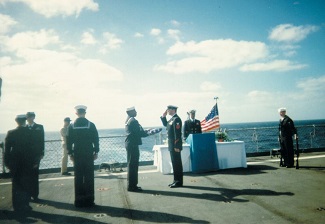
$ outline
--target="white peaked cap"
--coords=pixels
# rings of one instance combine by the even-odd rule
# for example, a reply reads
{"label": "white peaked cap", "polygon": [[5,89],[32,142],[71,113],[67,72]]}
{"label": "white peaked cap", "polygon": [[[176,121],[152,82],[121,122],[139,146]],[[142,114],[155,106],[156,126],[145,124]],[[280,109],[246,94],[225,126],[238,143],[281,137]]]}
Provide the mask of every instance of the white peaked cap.
{"label": "white peaked cap", "polygon": [[286,112],[286,108],[280,108],[279,107],[278,112]]}
{"label": "white peaked cap", "polygon": [[81,109],[86,110],[87,108],[87,106],[81,105],[77,105],[76,107],[75,105],[75,110],[80,110]]}
{"label": "white peaked cap", "polygon": [[21,119],[26,118],[26,115],[24,114],[19,114],[21,115],[17,115],[16,118],[17,119]]}
{"label": "white peaked cap", "polygon": [[135,110],[135,109],[134,105],[133,107],[130,107],[126,109],[126,112]]}

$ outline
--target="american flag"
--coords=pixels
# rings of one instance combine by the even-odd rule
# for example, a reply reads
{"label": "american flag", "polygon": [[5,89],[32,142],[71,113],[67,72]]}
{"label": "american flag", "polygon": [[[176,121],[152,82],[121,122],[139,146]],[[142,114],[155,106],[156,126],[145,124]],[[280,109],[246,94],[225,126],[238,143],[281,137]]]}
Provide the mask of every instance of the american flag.
{"label": "american flag", "polygon": [[205,119],[201,121],[201,124],[202,132],[206,132],[211,131],[220,127],[219,118],[218,108],[217,103],[211,110],[209,114],[207,115]]}

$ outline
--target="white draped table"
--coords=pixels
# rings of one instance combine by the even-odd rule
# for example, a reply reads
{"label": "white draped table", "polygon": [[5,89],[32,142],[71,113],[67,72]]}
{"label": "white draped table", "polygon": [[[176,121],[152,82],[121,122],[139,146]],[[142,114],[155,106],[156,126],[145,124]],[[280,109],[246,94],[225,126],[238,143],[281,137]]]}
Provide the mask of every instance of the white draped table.
{"label": "white draped table", "polygon": [[[154,145],[153,149],[154,153],[154,165],[157,166],[157,170],[165,174],[173,173],[173,169],[170,156],[170,153],[168,149],[168,145]],[[190,172],[191,170],[190,148],[191,147],[187,144],[183,144],[183,150],[181,151],[181,155],[183,168],[183,172]]]}
{"label": "white draped table", "polygon": [[[245,143],[242,141],[236,141],[232,142],[216,142],[216,148],[217,154],[216,159],[218,162],[218,169],[225,169],[242,167],[246,168],[247,166],[246,158]],[[171,162],[169,150],[167,145],[154,145],[153,149],[154,153],[154,166],[157,166],[157,170],[164,174],[168,174],[173,173],[172,163]],[[191,172],[192,170],[191,162],[190,145],[188,144],[183,144],[183,149],[181,153],[183,168],[183,172]]]}
{"label": "white draped table", "polygon": [[245,144],[243,141],[234,141],[232,142],[216,142],[217,153],[218,165],[219,169],[225,169],[242,167],[246,168],[247,166]]}

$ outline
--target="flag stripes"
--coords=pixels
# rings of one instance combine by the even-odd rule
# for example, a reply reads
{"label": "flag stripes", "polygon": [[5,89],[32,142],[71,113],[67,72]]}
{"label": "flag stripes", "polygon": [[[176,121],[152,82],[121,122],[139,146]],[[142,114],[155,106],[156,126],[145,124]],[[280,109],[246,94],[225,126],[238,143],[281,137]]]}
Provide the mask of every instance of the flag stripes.
{"label": "flag stripes", "polygon": [[202,132],[206,132],[211,131],[220,127],[219,118],[219,116],[217,104],[212,108],[212,109],[205,119],[201,121],[201,124]]}

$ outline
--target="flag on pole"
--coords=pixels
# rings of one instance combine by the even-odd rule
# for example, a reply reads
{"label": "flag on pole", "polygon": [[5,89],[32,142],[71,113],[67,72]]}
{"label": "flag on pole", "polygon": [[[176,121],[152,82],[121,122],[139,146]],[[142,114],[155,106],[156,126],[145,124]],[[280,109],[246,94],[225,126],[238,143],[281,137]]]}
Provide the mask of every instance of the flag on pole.
{"label": "flag on pole", "polygon": [[219,118],[218,108],[217,103],[216,103],[204,120],[201,121],[201,124],[202,132],[206,132],[211,131],[220,127]]}

